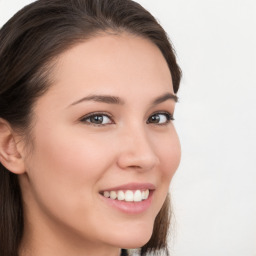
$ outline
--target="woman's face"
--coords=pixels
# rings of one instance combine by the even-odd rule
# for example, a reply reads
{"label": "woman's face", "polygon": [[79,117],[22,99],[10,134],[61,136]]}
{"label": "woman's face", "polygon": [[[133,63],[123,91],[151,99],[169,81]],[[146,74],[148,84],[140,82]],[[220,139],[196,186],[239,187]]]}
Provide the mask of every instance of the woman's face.
{"label": "woman's face", "polygon": [[[25,234],[37,243],[42,243],[50,248],[58,247],[58,241],[61,248],[76,244],[78,251],[84,246],[98,248],[104,245],[107,248],[117,247],[130,248],[140,247],[148,241],[152,233],[154,221],[167,195],[170,182],[178,166],[180,159],[180,144],[171,117],[174,113],[175,101],[171,76],[166,62],[159,49],[148,40],[125,34],[120,35],[102,35],[75,46],[60,56],[53,72],[53,84],[47,92],[37,100],[34,108],[33,151],[25,159],[26,172],[20,178],[24,201],[25,215]],[[119,196],[119,200],[114,197]]]}

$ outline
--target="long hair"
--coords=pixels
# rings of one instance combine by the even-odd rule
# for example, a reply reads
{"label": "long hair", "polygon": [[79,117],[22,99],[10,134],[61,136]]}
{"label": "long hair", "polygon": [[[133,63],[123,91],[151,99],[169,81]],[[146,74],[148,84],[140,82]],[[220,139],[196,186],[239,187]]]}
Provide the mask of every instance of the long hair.
{"label": "long hair", "polygon": [[[178,92],[181,75],[181,71],[176,61],[174,50],[166,33],[153,16],[139,4],[130,0],[38,0],[16,13],[0,30],[0,117],[9,122],[12,127],[26,136],[29,142],[29,134],[32,117],[31,111],[36,99],[46,92],[50,85],[50,71],[56,57],[76,44],[96,36],[100,33],[109,32],[120,33],[125,32],[148,39],[160,49],[169,67],[172,77],[174,93]],[[9,171],[0,163],[0,253],[4,256],[18,256],[18,249],[23,233],[23,221],[22,198],[17,176]],[[168,256],[167,243],[167,236],[170,218],[170,204],[168,197],[156,218],[152,236],[148,243],[141,248],[141,256],[151,251],[155,255],[162,250]]]}

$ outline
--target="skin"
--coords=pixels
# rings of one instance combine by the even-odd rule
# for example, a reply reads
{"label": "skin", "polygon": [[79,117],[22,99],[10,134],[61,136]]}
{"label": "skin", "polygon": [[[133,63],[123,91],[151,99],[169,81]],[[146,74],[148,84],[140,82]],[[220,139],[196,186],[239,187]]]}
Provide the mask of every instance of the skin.
{"label": "skin", "polygon": [[[180,144],[173,123],[166,121],[166,116],[162,111],[174,114],[175,102],[172,98],[158,104],[151,105],[156,98],[167,93],[173,93],[172,78],[166,62],[159,49],[148,40],[128,34],[102,35],[75,46],[59,56],[57,63],[52,73],[54,83],[47,92],[38,99],[33,109],[34,119],[33,134],[33,151],[20,150],[24,164],[24,171],[19,177],[24,201],[25,223],[25,230],[21,248],[21,255],[48,256],[66,256],[99,255],[118,256],[121,248],[137,248],[145,244],[151,236],[154,220],[162,205],[168,192],[170,182],[179,164],[180,158]],[[151,183],[155,185],[152,204],[145,212],[138,214],[126,214],[106,204],[99,193],[103,189],[119,186],[130,182]],[[122,104],[114,104],[92,101],[82,101],[76,104],[71,104],[92,94],[109,95],[121,98]],[[102,112],[111,118],[104,117],[104,125],[97,125],[82,117],[95,112]],[[162,112],[158,116],[163,124],[147,122],[155,112]]]}

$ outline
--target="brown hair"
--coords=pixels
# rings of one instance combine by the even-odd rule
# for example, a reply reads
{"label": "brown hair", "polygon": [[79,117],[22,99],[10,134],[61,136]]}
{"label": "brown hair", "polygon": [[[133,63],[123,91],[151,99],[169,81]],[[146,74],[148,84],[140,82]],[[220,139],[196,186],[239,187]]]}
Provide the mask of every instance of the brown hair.
{"label": "brown hair", "polygon": [[[32,108],[34,103],[48,88],[50,71],[54,58],[76,44],[80,42],[95,36],[99,33],[110,31],[117,33],[125,32],[146,38],[155,44],[161,51],[166,60],[172,75],[174,93],[178,91],[181,75],[180,69],[176,62],[174,51],[164,30],[150,13],[137,3],[130,0],[38,0],[22,9],[5,24],[0,31],[0,117],[8,121],[13,128],[27,136],[30,130]],[[17,256],[19,246],[23,233],[23,221],[22,198],[17,175],[13,174],[0,163],[0,251],[2,256]],[[153,251],[155,256],[160,251],[168,255],[167,244],[167,235],[170,218],[169,202],[168,196],[155,221],[153,233],[149,242],[141,248],[141,256]]]}

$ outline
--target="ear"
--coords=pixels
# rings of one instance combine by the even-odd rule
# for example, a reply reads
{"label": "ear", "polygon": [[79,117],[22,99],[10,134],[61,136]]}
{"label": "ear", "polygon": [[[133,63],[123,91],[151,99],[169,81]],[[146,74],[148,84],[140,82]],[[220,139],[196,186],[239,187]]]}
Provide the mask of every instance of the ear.
{"label": "ear", "polygon": [[20,151],[22,150],[20,146],[18,144],[18,137],[14,132],[8,122],[1,118],[0,119],[0,161],[3,166],[10,171],[16,174],[21,174],[25,172],[24,160]]}

